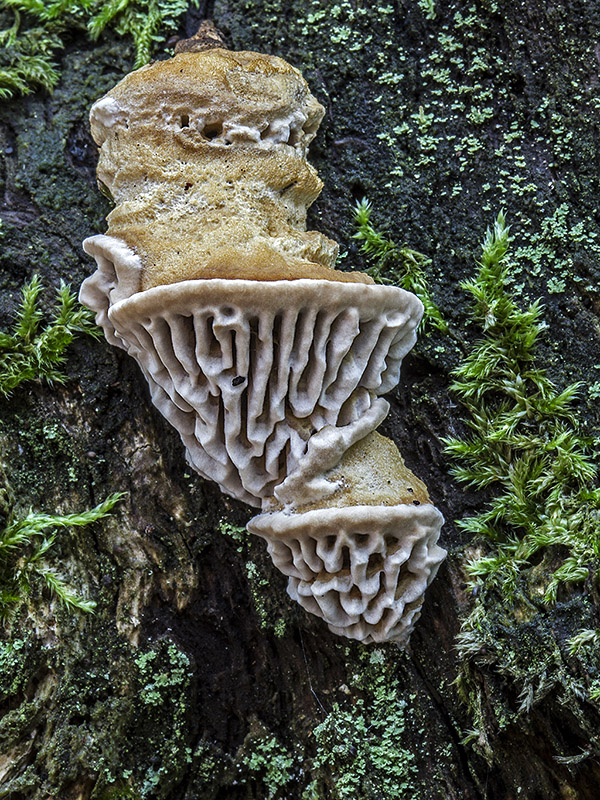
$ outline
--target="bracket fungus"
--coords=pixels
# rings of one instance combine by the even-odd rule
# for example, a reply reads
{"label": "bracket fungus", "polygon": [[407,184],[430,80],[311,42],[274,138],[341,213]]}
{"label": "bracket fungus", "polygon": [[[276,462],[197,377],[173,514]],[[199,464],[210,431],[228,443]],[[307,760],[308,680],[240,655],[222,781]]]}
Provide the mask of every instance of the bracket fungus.
{"label": "bracket fungus", "polygon": [[289,578],[288,593],[308,611],[323,618],[333,632],[364,641],[406,641],[419,614],[425,591],[446,553],[436,544],[443,518],[430,501],[425,485],[406,468],[394,443],[375,432],[390,408],[381,396],[398,384],[402,359],[413,346],[423,308],[416,296],[397,287],[376,285],[368,275],[334,270],[338,245],[319,233],[306,231],[306,211],[323,186],[305,156],[324,113],[299,71],[277,57],[250,52],[230,52],[207,31],[181,44],[173,58],[135,70],[92,107],[91,130],[100,150],[97,179],[114,200],[106,234],[89,237],[83,247],[97,261],[97,270],[81,286],[80,301],[95,311],[108,341],[135,357],[149,385],[153,403],[179,432],[191,467],[230,495],[262,509],[247,528],[265,540],[275,565]]}

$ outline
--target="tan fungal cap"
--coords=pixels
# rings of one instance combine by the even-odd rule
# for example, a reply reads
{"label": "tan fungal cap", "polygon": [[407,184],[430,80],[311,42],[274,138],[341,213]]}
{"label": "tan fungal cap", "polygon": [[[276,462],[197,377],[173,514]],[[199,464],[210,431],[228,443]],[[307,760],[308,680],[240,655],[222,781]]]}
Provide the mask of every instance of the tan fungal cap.
{"label": "tan fungal cap", "polygon": [[321,191],[322,183],[306,159],[306,152],[325,111],[310,92],[300,72],[276,56],[214,48],[179,52],[171,60],[154,63],[130,74],[91,108],[91,128],[95,140],[101,147],[97,179],[117,204],[109,216],[109,235],[123,240],[139,255],[143,266],[141,289],[188,279],[217,278],[284,280],[306,278],[372,283],[372,279],[360,273],[343,273],[333,269],[339,246],[320,233],[306,231],[306,211]]}
{"label": "tan fungal cap", "polygon": [[378,505],[390,506],[401,504],[419,505],[431,502],[425,484],[407,468],[395,442],[373,431],[349,447],[335,466],[328,470],[322,470],[322,480],[331,486],[332,491],[317,497],[305,498],[305,502],[301,502],[295,505],[294,510],[298,513],[310,510],[316,507],[325,508]]}

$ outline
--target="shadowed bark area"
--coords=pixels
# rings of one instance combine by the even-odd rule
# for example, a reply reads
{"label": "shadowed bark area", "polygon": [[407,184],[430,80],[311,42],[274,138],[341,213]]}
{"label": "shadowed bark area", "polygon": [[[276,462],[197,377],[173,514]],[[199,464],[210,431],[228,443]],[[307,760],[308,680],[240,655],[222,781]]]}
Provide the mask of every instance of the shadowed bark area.
{"label": "shadowed bark area", "polygon": [[[465,432],[463,411],[448,389],[451,373],[480,333],[469,323],[469,303],[459,284],[473,275],[483,233],[503,208],[513,229],[513,291],[523,303],[542,296],[548,330],[540,346],[540,360],[558,386],[584,381],[576,412],[592,437],[598,429],[600,310],[599,124],[600,10],[595,3],[491,0],[399,0],[395,2],[276,0],[216,0],[209,12],[232,48],[279,54],[301,70],[327,113],[309,157],[326,185],[309,215],[309,226],[341,242],[342,268],[365,268],[352,228],[352,203],[366,195],[373,204],[373,221],[393,239],[431,257],[427,279],[452,332],[424,334],[404,365],[401,384],[389,397],[393,409],[380,431],[392,437],[447,519],[440,542],[450,553],[429,591],[423,613],[407,649],[362,646],[336,637],[287,598],[284,578],[273,568],[261,542],[243,532],[252,510],[224,496],[187,467],[180,439],[150,403],[148,390],[134,362],[104,342],[81,337],[69,348],[65,384],[26,383],[0,403],[1,456],[0,517],[35,510],[64,514],[92,507],[116,490],[128,493],[109,517],[86,528],[60,532],[48,559],[82,595],[98,602],[94,614],[69,611],[38,586],[5,624],[0,649],[0,796],[15,800],[149,798],[164,800],[489,799],[597,798],[600,781],[600,717],[598,701],[586,688],[600,673],[596,654],[584,664],[570,656],[567,643],[579,630],[598,628],[598,591],[592,580],[563,590],[557,603],[518,626],[503,616],[502,597],[488,611],[508,643],[502,655],[483,649],[471,655],[467,669],[480,701],[477,725],[472,704],[460,698],[454,681],[464,665],[457,655],[456,636],[474,601],[464,586],[470,539],[454,522],[482,507],[489,495],[465,490],[453,481],[442,439]],[[94,268],[79,244],[88,235],[102,231],[109,206],[95,186],[96,149],[87,128],[88,107],[132,68],[132,43],[108,34],[95,44],[74,30],[61,57],[62,77],[52,97],[41,92],[0,105],[0,324],[8,329],[23,282],[37,272],[44,280],[46,310],[61,279],[77,287]],[[538,679],[524,708],[525,665],[536,662]],[[182,17],[181,36],[195,32],[203,8]]]}

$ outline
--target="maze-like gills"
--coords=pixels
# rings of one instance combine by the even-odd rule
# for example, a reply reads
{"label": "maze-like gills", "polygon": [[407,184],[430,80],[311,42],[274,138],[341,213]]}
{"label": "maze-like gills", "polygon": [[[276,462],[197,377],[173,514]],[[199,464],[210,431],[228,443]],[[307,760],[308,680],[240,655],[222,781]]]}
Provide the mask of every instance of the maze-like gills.
{"label": "maze-like gills", "polygon": [[138,362],[150,383],[153,401],[180,433],[193,466],[234,496],[256,505],[281,482],[306,451],[308,438],[326,425],[348,425],[355,421],[356,395],[376,397],[398,383],[401,360],[413,345],[421,308],[417,299],[398,288],[306,280],[283,282],[217,281],[191,281],[154,288],[122,300],[109,309],[108,318],[122,344]]}
{"label": "maze-like gills", "polygon": [[416,507],[410,505],[346,507],[314,510],[299,514],[265,514],[252,519],[248,526],[250,531],[266,539],[270,555],[278,569],[289,577],[288,594],[308,611],[324,619],[332,631],[366,642],[403,641],[408,637],[420,613],[425,591],[447,553],[436,544],[442,519],[440,512],[429,503]]}

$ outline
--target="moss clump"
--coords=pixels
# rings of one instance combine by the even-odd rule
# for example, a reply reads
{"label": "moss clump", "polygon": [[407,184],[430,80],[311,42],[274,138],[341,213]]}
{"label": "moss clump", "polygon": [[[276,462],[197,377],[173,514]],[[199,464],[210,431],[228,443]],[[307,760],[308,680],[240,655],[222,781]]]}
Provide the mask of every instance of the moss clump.
{"label": "moss clump", "polygon": [[[180,18],[191,4],[197,6],[198,0],[94,0],[3,0],[0,4],[0,25],[7,25],[0,33],[0,44],[2,51],[0,58],[0,98],[7,98],[17,94],[27,94],[39,88],[51,91],[61,77],[53,60],[63,48],[69,30],[86,28],[90,39],[96,41],[109,25],[118,33],[132,38],[135,46],[134,68],[138,68],[149,61],[156,43],[164,39],[164,32],[176,30]],[[14,13],[11,21],[9,9]]]}
{"label": "moss clump", "polygon": [[6,617],[28,598],[36,584],[41,584],[69,608],[89,612],[95,607],[95,602],[83,600],[68,584],[57,569],[50,565],[47,560],[57,538],[56,528],[83,527],[104,518],[123,495],[116,492],[94,508],[77,514],[60,515],[31,512],[21,519],[15,519],[10,515],[5,525],[0,531],[0,618]]}
{"label": "moss clump", "polygon": [[427,257],[405,246],[399,247],[392,240],[385,237],[375,229],[371,222],[372,206],[364,197],[355,207],[355,220],[357,228],[354,238],[362,241],[362,251],[373,259],[375,263],[367,271],[377,282],[385,284],[395,284],[406,290],[414,293],[422,302],[425,310],[421,326],[431,325],[442,332],[447,331],[447,326],[438,307],[431,298],[424,269],[431,262]]}
{"label": "moss clump", "polygon": [[[458,525],[476,537],[477,552],[466,565],[470,589],[476,599],[457,640],[463,662],[458,685],[478,724],[468,737],[478,741],[491,756],[488,740],[490,725],[485,708],[493,710],[494,728],[503,727],[518,714],[529,710],[553,687],[559,686],[577,702],[577,696],[597,701],[596,682],[585,689],[562,660],[567,654],[564,630],[571,631],[569,656],[581,656],[588,684],[598,675],[598,656],[585,646],[595,635],[579,628],[589,612],[588,594],[597,590],[600,559],[598,532],[600,489],[596,488],[597,467],[590,454],[589,442],[579,431],[572,404],[580,386],[575,383],[560,392],[535,363],[536,342],[544,329],[538,301],[521,310],[507,288],[510,266],[507,257],[509,231],[501,214],[485,238],[478,276],[462,285],[474,298],[472,314],[485,333],[455,373],[452,389],[469,413],[470,436],[446,441],[447,450],[459,463],[453,474],[462,482],[493,495],[483,510],[460,521]],[[510,703],[482,698],[482,684],[475,679],[475,670],[489,665],[518,684],[519,702],[510,709]]]}
{"label": "moss clump", "polygon": [[113,26],[119,34],[131,36],[134,42],[136,54],[134,68],[140,67],[149,61],[156,43],[165,40],[161,32],[176,30],[181,16],[192,6],[198,7],[198,0],[149,0],[92,0],[88,0],[88,12],[87,29],[91,39],[96,40],[109,24]]}
{"label": "moss clump", "polygon": [[[35,584],[44,586],[69,608],[90,612],[96,603],[81,599],[69,586],[58,571],[47,563],[47,556],[55,544],[57,533],[52,529],[85,526],[106,516],[123,494],[113,494],[94,508],[80,513],[65,515],[36,513],[32,512],[21,518],[13,516],[11,493],[3,471],[0,467],[0,618],[7,616],[29,597]],[[0,333],[0,395],[6,397],[23,382],[35,379],[43,379],[49,382],[62,382],[64,377],[57,367],[65,360],[64,351],[78,333],[96,334],[97,329],[89,312],[78,304],[75,296],[63,283],[58,292],[58,301],[52,321],[41,330],[42,313],[37,304],[42,287],[39,277],[35,276],[22,288],[22,302],[11,334]]]}
{"label": "moss clump", "polygon": [[53,317],[45,327],[41,329],[42,313],[38,304],[42,288],[41,280],[35,275],[22,289],[22,302],[17,312],[15,324],[11,333],[0,333],[0,396],[6,397],[23,382],[33,380],[63,383],[64,377],[58,368],[65,361],[65,351],[77,334],[99,335],[99,330],[95,325],[91,312],[79,305],[76,297],[65,284],[61,284]]}

